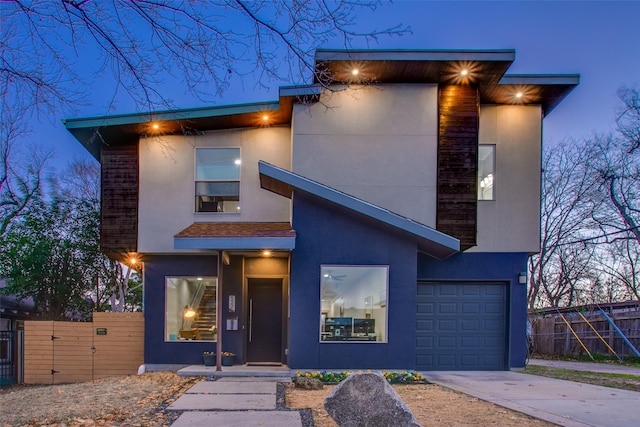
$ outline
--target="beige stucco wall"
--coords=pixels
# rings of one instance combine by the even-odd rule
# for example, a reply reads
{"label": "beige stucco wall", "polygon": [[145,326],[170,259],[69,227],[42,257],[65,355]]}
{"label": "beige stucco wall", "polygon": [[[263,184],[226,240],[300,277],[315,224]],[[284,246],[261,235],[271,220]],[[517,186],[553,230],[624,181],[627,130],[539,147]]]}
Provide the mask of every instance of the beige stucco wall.
{"label": "beige stucco wall", "polygon": [[437,85],[402,84],[353,87],[337,92],[324,91],[320,102],[312,105],[295,105],[293,123],[293,151],[292,170],[301,175],[430,226],[435,226],[436,204],[437,114]]}
{"label": "beige stucco wall", "polygon": [[495,194],[493,201],[478,201],[478,245],[468,252],[539,252],[540,240],[540,189],[542,126],[542,114],[540,106],[507,106],[481,105],[480,112],[479,144],[496,144],[496,165],[494,186]]}
{"label": "beige stucco wall", "polygon": [[[260,188],[258,168],[258,161],[262,160],[289,170],[291,166],[291,129],[287,127],[279,127],[214,131],[195,136],[166,136],[140,139],[140,174],[138,252],[146,253],[187,252],[174,249],[173,236],[194,222],[281,222],[290,221],[290,200]],[[242,161],[240,191],[241,213],[195,213],[195,174],[195,147],[240,147]]]}

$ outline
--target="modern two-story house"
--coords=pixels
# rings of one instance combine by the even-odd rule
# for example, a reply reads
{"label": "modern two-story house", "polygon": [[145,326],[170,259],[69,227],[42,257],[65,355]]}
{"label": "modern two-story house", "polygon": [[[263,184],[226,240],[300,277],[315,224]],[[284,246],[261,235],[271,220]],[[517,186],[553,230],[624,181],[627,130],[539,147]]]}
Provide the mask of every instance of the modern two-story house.
{"label": "modern two-story house", "polygon": [[317,50],[316,75],[324,78],[307,86],[281,87],[278,101],[271,102],[64,120],[67,128],[102,165],[102,251],[125,262],[133,256],[144,265],[145,364],[202,364],[201,353],[219,348],[236,354],[236,363],[264,364],[283,363],[295,369],[348,368],[443,370],[504,370],[525,366],[526,276],[528,255],[539,250],[542,120],[580,82],[577,75],[505,75],[515,58],[514,50]]}

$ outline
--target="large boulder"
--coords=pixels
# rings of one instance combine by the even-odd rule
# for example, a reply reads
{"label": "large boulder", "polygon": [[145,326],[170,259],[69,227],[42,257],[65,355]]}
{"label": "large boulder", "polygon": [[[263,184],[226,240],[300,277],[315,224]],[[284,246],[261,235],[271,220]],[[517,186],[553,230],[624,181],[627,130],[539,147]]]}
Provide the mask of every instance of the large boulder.
{"label": "large boulder", "polygon": [[335,387],[324,402],[324,407],[329,414],[340,427],[420,427],[413,414],[381,374],[375,373],[359,373],[351,375]]}

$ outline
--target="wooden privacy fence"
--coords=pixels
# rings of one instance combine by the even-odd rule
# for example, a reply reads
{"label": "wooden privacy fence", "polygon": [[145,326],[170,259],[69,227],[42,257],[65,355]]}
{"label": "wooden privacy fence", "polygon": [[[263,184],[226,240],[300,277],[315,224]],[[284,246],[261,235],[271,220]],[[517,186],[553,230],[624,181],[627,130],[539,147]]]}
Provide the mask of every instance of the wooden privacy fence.
{"label": "wooden privacy fence", "polygon": [[[532,325],[533,352],[540,355],[557,356],[576,356],[582,353],[586,354],[577,340],[562,319],[559,314],[542,317],[530,317]],[[563,313],[568,322],[589,351],[593,354],[613,355],[586,322],[576,313]],[[591,313],[582,313],[593,327],[615,351],[620,356],[633,356],[632,350],[625,344],[623,340],[601,314]],[[636,349],[640,348],[640,312],[633,311],[611,314],[610,316],[617,326],[626,336]]]}
{"label": "wooden privacy fence", "polygon": [[93,313],[93,322],[25,321],[24,331],[24,384],[54,384],[86,381],[116,375],[136,374],[138,368],[144,361],[144,322],[142,313],[97,313]]}

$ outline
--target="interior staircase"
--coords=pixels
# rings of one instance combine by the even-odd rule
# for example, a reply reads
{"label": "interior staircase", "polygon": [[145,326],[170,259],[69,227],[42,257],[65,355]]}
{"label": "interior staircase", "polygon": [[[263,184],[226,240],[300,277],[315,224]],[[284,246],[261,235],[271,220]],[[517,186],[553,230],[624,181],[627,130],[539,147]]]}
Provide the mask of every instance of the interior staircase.
{"label": "interior staircase", "polygon": [[199,304],[196,310],[197,315],[192,325],[192,327],[199,330],[201,340],[216,340],[216,334],[211,329],[212,326],[216,325],[216,286],[206,286]]}

